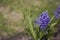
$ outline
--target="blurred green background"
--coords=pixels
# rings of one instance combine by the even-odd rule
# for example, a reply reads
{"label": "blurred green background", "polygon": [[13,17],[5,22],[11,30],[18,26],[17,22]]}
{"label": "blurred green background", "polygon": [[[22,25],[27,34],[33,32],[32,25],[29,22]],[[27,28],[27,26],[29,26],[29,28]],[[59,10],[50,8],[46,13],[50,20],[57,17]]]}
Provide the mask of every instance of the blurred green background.
{"label": "blurred green background", "polygon": [[27,18],[29,15],[31,18],[31,20],[35,18],[35,16],[39,15],[41,12],[48,10],[49,16],[52,17],[54,12],[54,11],[58,5],[60,5],[59,1],[60,2],[59,0],[0,0],[0,35],[3,35],[4,33],[8,35],[13,35],[22,31],[24,31],[25,26],[24,23],[24,19],[23,14],[26,14]]}

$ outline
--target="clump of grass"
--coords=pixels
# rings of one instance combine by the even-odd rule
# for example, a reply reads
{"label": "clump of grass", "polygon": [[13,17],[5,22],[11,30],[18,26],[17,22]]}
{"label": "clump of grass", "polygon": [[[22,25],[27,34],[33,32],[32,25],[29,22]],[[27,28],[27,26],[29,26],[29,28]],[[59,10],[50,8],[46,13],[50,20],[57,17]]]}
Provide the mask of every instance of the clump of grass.
{"label": "clump of grass", "polygon": [[4,5],[2,6],[7,6],[11,4],[13,1],[14,0],[0,0],[0,4]]}
{"label": "clump of grass", "polygon": [[6,20],[3,16],[3,14],[4,13],[0,12],[0,33],[3,31],[7,32],[8,30],[7,31],[7,26],[6,25],[8,24]]}
{"label": "clump of grass", "polygon": [[0,12],[0,36],[2,34],[3,36],[2,32],[5,32],[10,35],[14,34],[16,32],[18,32],[12,28],[14,25],[10,25],[8,21],[9,20],[5,18],[3,12]]}

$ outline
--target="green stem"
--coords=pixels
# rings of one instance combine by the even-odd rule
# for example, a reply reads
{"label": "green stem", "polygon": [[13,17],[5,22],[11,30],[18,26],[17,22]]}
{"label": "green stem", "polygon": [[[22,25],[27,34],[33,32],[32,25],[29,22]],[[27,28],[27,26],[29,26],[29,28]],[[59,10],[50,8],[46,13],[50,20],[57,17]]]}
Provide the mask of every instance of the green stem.
{"label": "green stem", "polygon": [[32,35],[34,39],[34,40],[38,39],[36,37],[36,34],[33,28],[31,21],[27,18],[29,24],[29,28]]}
{"label": "green stem", "polygon": [[54,16],[52,16],[51,20],[48,22],[51,23],[54,18]]}

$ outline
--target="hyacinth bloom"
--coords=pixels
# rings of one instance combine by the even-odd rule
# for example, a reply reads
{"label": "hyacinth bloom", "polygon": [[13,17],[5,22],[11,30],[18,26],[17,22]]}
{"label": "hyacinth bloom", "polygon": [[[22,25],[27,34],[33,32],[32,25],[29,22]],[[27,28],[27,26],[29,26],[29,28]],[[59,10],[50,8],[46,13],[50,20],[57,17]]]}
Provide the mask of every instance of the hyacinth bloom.
{"label": "hyacinth bloom", "polygon": [[60,17],[60,6],[58,6],[56,10],[54,12],[55,17],[58,18]]}
{"label": "hyacinth bloom", "polygon": [[48,13],[49,12],[45,11],[43,12],[39,15],[38,16],[35,20],[35,23],[39,25],[41,30],[45,29],[46,27],[46,26],[50,20],[50,16],[49,18]]}

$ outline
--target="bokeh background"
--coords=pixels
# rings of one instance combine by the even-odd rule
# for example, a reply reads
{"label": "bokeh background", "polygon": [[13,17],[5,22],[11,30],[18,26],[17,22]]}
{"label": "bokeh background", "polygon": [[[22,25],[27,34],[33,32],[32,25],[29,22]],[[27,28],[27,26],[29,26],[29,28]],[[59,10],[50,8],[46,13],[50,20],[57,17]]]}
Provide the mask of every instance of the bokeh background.
{"label": "bokeh background", "polygon": [[31,20],[35,18],[34,17],[38,15],[43,11],[44,11],[48,10],[50,18],[51,16],[52,18],[54,11],[59,4],[60,6],[60,0],[0,0],[0,39],[3,38],[7,38],[11,36],[15,36],[14,35],[19,33],[23,31],[24,31],[25,26],[23,14],[26,14],[27,18],[30,14]]}

